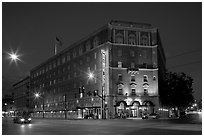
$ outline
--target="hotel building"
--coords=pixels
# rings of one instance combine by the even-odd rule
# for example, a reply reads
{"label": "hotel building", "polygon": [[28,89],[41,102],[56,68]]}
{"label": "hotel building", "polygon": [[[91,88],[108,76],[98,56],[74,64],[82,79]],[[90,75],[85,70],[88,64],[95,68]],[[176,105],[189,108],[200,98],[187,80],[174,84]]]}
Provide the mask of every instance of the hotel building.
{"label": "hotel building", "polygon": [[112,21],[100,28],[91,34],[75,43],[69,46],[65,49],[34,68],[30,71],[30,88],[31,94],[34,100],[32,101],[33,117],[62,118],[72,119],[79,118],[86,118],[91,115],[93,115],[97,118],[134,117],[140,117],[144,114],[151,113],[158,113],[160,104],[159,99],[159,93],[158,84],[160,80],[165,72],[165,57],[161,42],[159,35],[158,29],[153,27],[149,24],[141,23],[118,21]]}

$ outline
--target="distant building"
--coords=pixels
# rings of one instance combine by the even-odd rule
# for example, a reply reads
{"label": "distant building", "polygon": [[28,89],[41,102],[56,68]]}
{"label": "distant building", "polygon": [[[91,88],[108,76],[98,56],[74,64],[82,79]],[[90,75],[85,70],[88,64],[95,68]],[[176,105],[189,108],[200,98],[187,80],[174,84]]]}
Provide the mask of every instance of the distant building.
{"label": "distant building", "polygon": [[11,95],[5,95],[2,99],[2,112],[3,116],[13,116],[14,114],[15,109],[13,96]]}
{"label": "distant building", "polygon": [[[79,41],[67,47],[66,49],[55,55],[31,70],[30,89],[32,94],[38,95],[34,100],[32,105],[34,117],[76,118],[87,118],[94,115],[97,118],[134,117],[140,117],[144,114],[149,113],[154,113],[159,111],[159,105],[158,82],[165,72],[165,66],[166,62],[164,53],[159,35],[158,29],[153,27],[149,24],[129,22],[119,21],[111,21],[111,22]],[[104,99],[101,99],[102,95]]]}
{"label": "distant building", "polygon": [[30,77],[27,77],[22,80],[14,84],[13,83],[13,87],[12,91],[14,96],[15,114],[19,114],[23,112],[28,112],[30,111],[29,107],[30,109],[30,94],[29,90],[30,82]]}

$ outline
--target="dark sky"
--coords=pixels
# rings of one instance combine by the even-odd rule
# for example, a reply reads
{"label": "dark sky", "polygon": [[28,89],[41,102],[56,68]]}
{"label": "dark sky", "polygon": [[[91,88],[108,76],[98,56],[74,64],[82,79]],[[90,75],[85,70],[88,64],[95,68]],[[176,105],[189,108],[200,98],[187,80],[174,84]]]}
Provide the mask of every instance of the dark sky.
{"label": "dark sky", "polygon": [[[3,54],[2,61],[2,69],[3,95],[10,85],[29,75],[29,70],[41,63],[50,57],[54,55],[54,47],[55,37],[58,36],[63,42],[63,46],[61,50],[84,37],[100,27],[106,24],[111,20],[121,20],[128,21],[149,23],[158,28],[159,30],[165,53],[167,60],[167,67],[170,71],[177,72],[184,72],[195,80],[193,85],[196,99],[201,99],[202,87],[202,3],[188,3],[184,2],[180,3],[147,3],[149,2],[141,3],[136,2],[134,3],[115,3],[98,3],[100,2],[92,3],[61,3],[52,3],[24,3],[20,2],[18,3],[4,2],[2,5],[2,50]],[[18,53],[23,55],[19,58],[24,62],[10,63],[6,56],[5,52],[9,52],[18,49]]]}

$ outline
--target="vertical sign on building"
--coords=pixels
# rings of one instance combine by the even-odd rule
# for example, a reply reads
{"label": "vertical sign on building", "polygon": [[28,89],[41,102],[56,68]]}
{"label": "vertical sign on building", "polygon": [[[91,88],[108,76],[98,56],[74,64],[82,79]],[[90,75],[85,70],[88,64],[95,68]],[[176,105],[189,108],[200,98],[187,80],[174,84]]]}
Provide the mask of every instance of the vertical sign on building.
{"label": "vertical sign on building", "polygon": [[101,92],[102,99],[101,108],[102,120],[104,117],[104,102],[103,101],[105,100],[104,96],[105,82],[105,76],[106,62],[106,54],[104,50],[101,50],[102,60],[102,84],[101,82],[102,86],[102,94]]}
{"label": "vertical sign on building", "polygon": [[106,85],[105,84],[105,76],[106,62],[106,54],[104,50],[101,50],[102,58],[102,86]]}

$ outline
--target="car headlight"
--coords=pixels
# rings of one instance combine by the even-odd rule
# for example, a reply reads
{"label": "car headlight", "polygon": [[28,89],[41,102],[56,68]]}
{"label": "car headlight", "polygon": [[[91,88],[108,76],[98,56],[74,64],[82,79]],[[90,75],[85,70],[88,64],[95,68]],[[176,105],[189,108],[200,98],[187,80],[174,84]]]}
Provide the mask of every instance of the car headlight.
{"label": "car headlight", "polygon": [[20,121],[22,121],[22,122],[26,120],[23,118],[21,118]]}
{"label": "car headlight", "polygon": [[28,118],[29,121],[31,121],[31,118]]}

